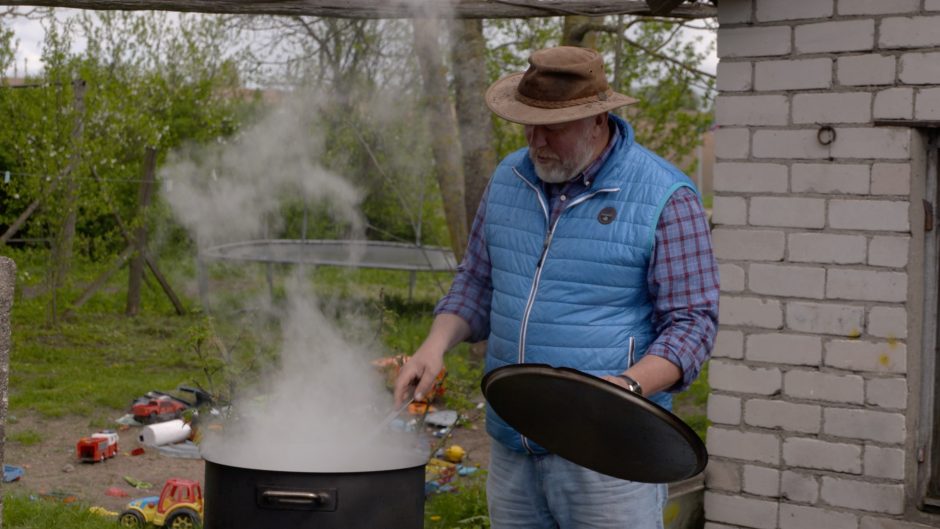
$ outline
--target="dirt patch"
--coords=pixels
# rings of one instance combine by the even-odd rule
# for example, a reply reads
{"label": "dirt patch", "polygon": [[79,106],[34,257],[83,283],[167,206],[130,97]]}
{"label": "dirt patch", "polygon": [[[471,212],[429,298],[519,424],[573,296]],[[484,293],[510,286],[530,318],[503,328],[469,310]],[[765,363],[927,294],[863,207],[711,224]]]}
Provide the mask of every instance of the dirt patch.
{"label": "dirt patch", "polygon": [[[139,426],[119,431],[120,441],[118,455],[101,463],[81,463],[76,460],[75,446],[79,438],[90,435],[100,428],[90,427],[88,418],[74,417],[46,419],[30,414],[18,416],[15,422],[7,425],[6,433],[8,438],[5,448],[4,463],[24,467],[25,474],[19,481],[3,484],[6,492],[30,494],[49,494],[72,497],[83,503],[104,507],[112,511],[121,511],[130,499],[158,494],[165,481],[172,476],[204,482],[204,461],[176,458],[164,455],[155,448],[145,447],[144,455],[130,456],[131,450],[138,447]],[[466,464],[485,468],[489,461],[489,438],[483,426],[482,409],[469,414],[469,421],[454,429],[448,437],[442,440],[442,446],[459,445],[467,451]],[[28,432],[36,433],[41,441],[29,446],[10,440]],[[136,489],[125,482],[125,476],[152,483],[154,487],[146,490]],[[115,497],[105,494],[110,487],[115,487],[127,493],[129,497]]]}

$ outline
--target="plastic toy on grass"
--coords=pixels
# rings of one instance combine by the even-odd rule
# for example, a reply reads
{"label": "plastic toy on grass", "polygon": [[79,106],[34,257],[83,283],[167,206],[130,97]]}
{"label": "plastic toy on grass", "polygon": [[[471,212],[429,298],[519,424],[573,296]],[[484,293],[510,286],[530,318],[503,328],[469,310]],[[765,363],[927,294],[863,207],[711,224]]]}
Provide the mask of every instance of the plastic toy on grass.
{"label": "plastic toy on grass", "polygon": [[175,529],[194,529],[201,526],[203,511],[203,497],[201,487],[198,482],[179,478],[169,478],[164,486],[159,496],[140,498],[129,502],[126,509],[118,516],[118,523],[121,527],[134,528],[143,528],[148,523],[158,527],[165,527]]}
{"label": "plastic toy on grass", "polygon": [[150,424],[158,422],[167,421],[180,418],[184,410],[190,407],[189,403],[183,400],[161,392],[151,391],[146,395],[135,400],[131,407],[131,412],[135,420],[144,424]]}
{"label": "plastic toy on grass", "polygon": [[83,437],[78,440],[76,447],[76,455],[77,459],[83,462],[102,462],[106,459],[114,457],[118,452],[118,445],[119,437],[117,433],[112,430],[103,430],[103,431],[95,433],[88,437]]}

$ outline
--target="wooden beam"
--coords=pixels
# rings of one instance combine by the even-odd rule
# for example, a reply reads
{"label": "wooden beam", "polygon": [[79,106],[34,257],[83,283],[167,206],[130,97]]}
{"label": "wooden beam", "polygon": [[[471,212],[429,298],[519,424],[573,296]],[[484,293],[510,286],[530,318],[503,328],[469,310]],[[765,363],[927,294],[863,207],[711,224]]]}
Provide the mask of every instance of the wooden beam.
{"label": "wooden beam", "polygon": [[[158,10],[192,12],[268,15],[308,15],[312,16],[367,19],[441,17],[468,18],[519,18],[576,15],[592,16],[615,15],[652,15],[651,9],[644,0],[427,0],[423,2],[374,0],[239,0],[4,0],[4,5],[21,5],[103,10]],[[667,16],[688,19],[716,17],[717,11],[715,7],[697,3],[677,5]]]}
{"label": "wooden beam", "polygon": [[685,0],[646,0],[651,12],[655,16],[667,16]]}

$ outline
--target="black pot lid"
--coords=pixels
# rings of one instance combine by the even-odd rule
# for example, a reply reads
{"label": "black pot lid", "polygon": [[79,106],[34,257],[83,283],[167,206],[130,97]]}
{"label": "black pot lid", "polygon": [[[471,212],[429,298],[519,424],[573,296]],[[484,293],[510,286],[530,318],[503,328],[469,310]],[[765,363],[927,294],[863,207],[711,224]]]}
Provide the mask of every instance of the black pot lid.
{"label": "black pot lid", "polygon": [[597,377],[569,368],[557,368],[540,364],[521,364],[506,366],[493,370],[482,379],[482,391],[493,411],[518,431],[551,452],[582,466],[607,475],[627,480],[652,483],[668,483],[690,478],[703,470],[707,462],[707,449],[694,431],[679,418],[656,404],[621,387]]}

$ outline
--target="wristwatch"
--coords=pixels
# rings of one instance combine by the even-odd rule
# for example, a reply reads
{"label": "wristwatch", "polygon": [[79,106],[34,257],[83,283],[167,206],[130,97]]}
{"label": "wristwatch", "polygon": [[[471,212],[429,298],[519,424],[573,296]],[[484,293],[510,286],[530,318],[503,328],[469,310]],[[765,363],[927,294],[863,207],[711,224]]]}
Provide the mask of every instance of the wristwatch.
{"label": "wristwatch", "polygon": [[636,380],[629,376],[625,374],[620,374],[616,377],[626,382],[627,388],[634,393],[641,396],[643,395],[643,391],[641,386]]}

